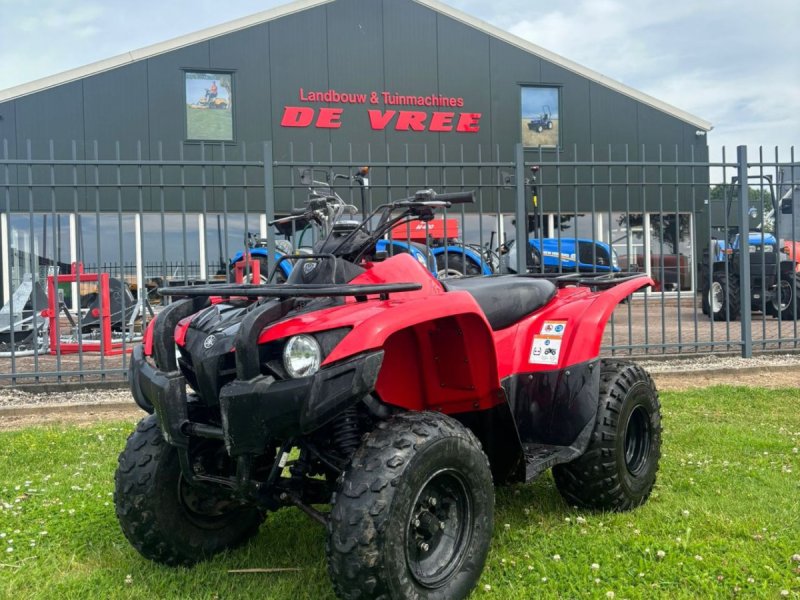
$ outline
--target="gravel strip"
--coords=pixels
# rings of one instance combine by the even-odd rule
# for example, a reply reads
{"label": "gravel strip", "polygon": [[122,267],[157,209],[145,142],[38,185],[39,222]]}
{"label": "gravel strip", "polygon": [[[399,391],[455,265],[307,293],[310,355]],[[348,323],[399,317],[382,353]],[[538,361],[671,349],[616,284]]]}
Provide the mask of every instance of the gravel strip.
{"label": "gravel strip", "polygon": [[133,400],[129,389],[125,386],[118,389],[108,389],[96,390],[88,389],[54,393],[47,393],[39,394],[5,388],[0,388],[0,409],[8,407],[21,408],[48,405],[75,405],[129,403],[133,404]]}
{"label": "gravel strip", "polygon": [[[677,375],[687,372],[706,375],[705,381],[697,380],[700,385],[710,385],[716,383],[737,383],[736,372],[740,372],[742,376],[749,375],[742,384],[751,385],[752,376],[760,371],[764,371],[764,376],[768,378],[770,369],[792,370],[792,366],[797,368],[797,386],[800,387],[800,354],[760,355],[750,359],[733,356],[707,356],[677,359],[643,360],[636,361],[654,375],[657,382],[663,382],[665,390],[676,386],[675,381]],[[121,382],[119,389],[88,389],[49,393],[32,393],[16,389],[0,388],[0,414],[3,408],[19,409],[58,405],[63,406],[78,406],[112,404],[134,404],[128,386]]]}
{"label": "gravel strip", "polygon": [[759,355],[749,359],[745,359],[739,356],[723,356],[707,355],[699,357],[683,358],[675,358],[656,360],[637,360],[636,362],[653,374],[705,371],[754,370],[775,367],[788,367],[795,366],[800,367],[800,354],[769,354],[767,355]]}

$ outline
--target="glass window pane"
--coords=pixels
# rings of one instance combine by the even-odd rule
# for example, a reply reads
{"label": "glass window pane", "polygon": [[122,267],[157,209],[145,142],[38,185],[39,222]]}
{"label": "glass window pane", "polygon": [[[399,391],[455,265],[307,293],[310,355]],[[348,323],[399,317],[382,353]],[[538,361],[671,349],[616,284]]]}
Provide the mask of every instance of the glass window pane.
{"label": "glass window pane", "polygon": [[611,244],[618,256],[620,270],[637,272],[646,270],[645,259],[644,217],[642,213],[613,212],[611,216],[611,226],[610,230]]}
{"label": "glass window pane", "polygon": [[659,288],[665,291],[691,290],[691,266],[693,262],[693,253],[691,235],[691,215],[686,213],[678,214],[650,214],[650,251],[651,269],[652,275]]}

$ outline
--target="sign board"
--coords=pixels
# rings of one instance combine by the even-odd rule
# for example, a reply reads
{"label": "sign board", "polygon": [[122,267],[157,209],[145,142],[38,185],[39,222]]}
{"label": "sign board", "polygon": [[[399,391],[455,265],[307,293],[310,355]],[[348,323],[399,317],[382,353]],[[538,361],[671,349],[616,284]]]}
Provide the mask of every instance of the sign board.
{"label": "sign board", "polygon": [[399,225],[392,229],[390,237],[397,240],[425,241],[427,235],[434,239],[445,239],[445,234],[447,239],[458,238],[459,232],[458,219],[452,218],[445,219],[435,219],[429,222],[413,221],[407,224]]}

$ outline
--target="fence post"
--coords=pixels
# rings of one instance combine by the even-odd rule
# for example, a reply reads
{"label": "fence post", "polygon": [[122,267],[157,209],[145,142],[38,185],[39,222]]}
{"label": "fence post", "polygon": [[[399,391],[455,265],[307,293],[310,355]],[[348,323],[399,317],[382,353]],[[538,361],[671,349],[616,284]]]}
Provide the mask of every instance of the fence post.
{"label": "fence post", "polygon": [[527,273],[527,257],[528,253],[527,228],[527,216],[525,171],[524,158],[524,150],[522,144],[517,144],[515,150],[515,160],[516,204],[515,243],[517,251],[516,254],[516,267],[517,273],[522,274]]}
{"label": "fence post", "polygon": [[267,262],[267,273],[271,274],[275,264],[275,240],[274,236],[270,230],[269,223],[275,219],[274,173],[273,172],[273,150],[272,141],[264,142],[263,157],[265,209],[267,226],[267,247],[268,251]]}
{"label": "fence post", "polygon": [[753,353],[752,330],[751,281],[749,243],[749,193],[748,176],[747,147],[743,145],[737,147],[737,162],[739,189],[739,271],[740,293],[742,348],[742,358],[751,358]]}

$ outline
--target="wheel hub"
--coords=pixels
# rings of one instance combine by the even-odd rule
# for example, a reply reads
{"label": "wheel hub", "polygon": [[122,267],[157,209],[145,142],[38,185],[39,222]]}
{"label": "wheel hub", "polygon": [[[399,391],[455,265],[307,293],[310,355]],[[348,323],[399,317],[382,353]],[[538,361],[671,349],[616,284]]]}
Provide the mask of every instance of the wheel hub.
{"label": "wheel hub", "polygon": [[650,451],[650,422],[648,414],[644,407],[640,405],[634,408],[629,416],[625,431],[625,444],[624,449],[626,466],[631,475],[635,476],[641,473],[646,467],[648,458]]}
{"label": "wheel hub", "polygon": [[438,279],[451,278],[464,278],[464,273],[457,269],[451,268],[447,268],[445,269],[440,269],[437,273]]}
{"label": "wheel hub", "polygon": [[778,285],[774,296],[773,297],[773,304],[778,311],[782,311],[789,307],[792,299],[792,292],[790,282],[783,279]]}
{"label": "wheel hub", "polygon": [[406,534],[406,555],[411,574],[418,583],[429,588],[441,587],[457,572],[466,554],[472,530],[471,500],[465,484],[460,475],[453,471],[443,470],[431,476],[423,486],[413,505]]}
{"label": "wheel hub", "polygon": [[709,303],[712,313],[719,313],[723,307],[723,295],[724,291],[722,286],[718,281],[713,281],[709,293]]}

